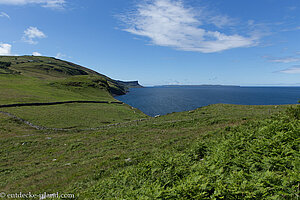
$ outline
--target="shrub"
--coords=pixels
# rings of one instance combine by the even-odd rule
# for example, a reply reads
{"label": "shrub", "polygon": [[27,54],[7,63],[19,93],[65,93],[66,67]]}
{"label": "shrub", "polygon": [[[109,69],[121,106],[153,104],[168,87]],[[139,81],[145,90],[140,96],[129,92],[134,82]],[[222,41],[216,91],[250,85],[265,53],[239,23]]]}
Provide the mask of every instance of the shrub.
{"label": "shrub", "polygon": [[[117,174],[102,180],[85,191],[81,196],[87,196],[91,199],[167,199],[296,199],[299,192],[299,188],[300,180],[299,175],[300,167],[299,140],[300,132],[299,107],[295,108],[290,108],[287,113],[272,119],[254,122],[225,130],[220,132],[211,138],[204,141],[197,142],[188,150],[182,153],[173,154],[170,152],[156,156],[155,159],[130,166],[121,171]],[[287,117],[292,113],[294,118]]]}
{"label": "shrub", "polygon": [[291,118],[299,120],[300,118],[300,107],[299,105],[295,107],[291,107],[287,109],[287,115]]}

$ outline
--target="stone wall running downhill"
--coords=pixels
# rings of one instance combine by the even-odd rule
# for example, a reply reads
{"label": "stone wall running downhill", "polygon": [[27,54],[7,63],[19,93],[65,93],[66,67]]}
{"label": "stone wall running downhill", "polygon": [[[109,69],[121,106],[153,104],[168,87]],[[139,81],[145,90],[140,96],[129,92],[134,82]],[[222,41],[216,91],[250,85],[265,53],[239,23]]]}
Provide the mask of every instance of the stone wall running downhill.
{"label": "stone wall running downhill", "polygon": [[102,103],[111,104],[109,103],[114,104],[125,104],[122,102],[117,102],[101,101],[64,101],[62,102],[54,102],[38,103],[24,103],[12,104],[0,105],[0,108],[16,107],[31,106],[37,106],[54,105],[63,104],[80,103]]}

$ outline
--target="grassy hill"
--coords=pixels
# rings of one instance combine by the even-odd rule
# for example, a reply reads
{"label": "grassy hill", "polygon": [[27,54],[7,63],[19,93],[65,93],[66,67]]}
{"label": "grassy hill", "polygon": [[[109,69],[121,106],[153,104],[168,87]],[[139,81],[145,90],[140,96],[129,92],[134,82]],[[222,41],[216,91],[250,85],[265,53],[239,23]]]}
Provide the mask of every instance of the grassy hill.
{"label": "grassy hill", "polygon": [[[130,85],[126,85],[126,81],[121,84],[117,81],[91,70],[69,62],[47,57],[23,56],[19,57],[15,56],[0,56],[0,105],[6,104],[27,103],[38,103],[70,101],[98,101],[119,102],[112,96],[120,94],[124,94]],[[94,127],[139,119],[147,116],[138,110],[124,104],[77,104],[67,104],[37,107],[33,106],[1,109],[3,111],[8,112],[38,125],[43,126],[61,128],[89,128]]]}
{"label": "grassy hill", "polygon": [[282,114],[271,119],[249,122],[235,127],[229,126],[203,135],[187,148],[178,142],[174,150],[155,153],[152,158],[141,161],[134,160],[135,164],[129,164],[122,169],[102,179],[93,182],[87,186],[82,195],[88,199],[108,199],[112,197],[116,199],[298,199],[300,179],[300,155],[299,151],[300,139],[300,107],[292,109],[286,114]]}
{"label": "grassy hill", "polygon": [[[3,98],[5,92],[10,93],[12,97],[9,100],[10,103],[15,97],[15,101],[23,101],[23,102],[40,99],[42,102],[46,98],[50,98],[49,100],[57,99],[58,100],[81,98],[81,99],[96,98],[102,98],[111,99],[111,95],[115,95],[125,94],[127,89],[132,86],[132,82],[127,82],[117,81],[94,71],[72,63],[54,58],[31,56],[0,56],[0,73],[1,81],[0,85]],[[0,99],[0,102],[8,99],[7,96],[4,100]],[[139,83],[136,83],[135,87],[139,87]],[[108,96],[107,91],[112,94]],[[43,95],[39,93],[43,91]],[[103,89],[103,92],[98,91]],[[68,92],[67,95],[63,93]],[[87,95],[89,97],[82,97]]]}
{"label": "grassy hill", "polygon": [[[109,101],[103,104],[91,103],[75,103],[51,105],[0,108],[0,192],[11,193],[54,193],[58,192],[75,194],[77,199],[228,199],[295,199],[299,198],[300,170],[299,150],[300,142],[300,108],[296,105],[266,106],[250,106],[219,104],[204,107],[191,111],[170,114],[154,118],[148,117],[138,110],[125,104],[109,103],[118,101],[113,98],[116,90],[126,92],[126,87],[120,83],[98,73],[71,63],[51,58],[27,56],[23,57],[0,57],[0,104],[64,101]],[[50,128],[39,130],[25,123],[20,118],[33,124]],[[132,86],[137,84],[131,82]]]}

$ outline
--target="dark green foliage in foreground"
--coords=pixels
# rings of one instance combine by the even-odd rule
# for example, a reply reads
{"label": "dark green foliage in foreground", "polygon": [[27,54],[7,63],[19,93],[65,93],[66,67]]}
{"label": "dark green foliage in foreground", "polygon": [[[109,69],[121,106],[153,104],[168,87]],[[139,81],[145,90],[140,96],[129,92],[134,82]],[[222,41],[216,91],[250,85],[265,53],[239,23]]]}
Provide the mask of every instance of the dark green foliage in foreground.
{"label": "dark green foliage in foreground", "polygon": [[299,113],[300,107],[296,108],[290,108],[286,114],[270,119],[255,122],[251,122],[234,128],[229,127],[222,131],[217,132],[214,137],[205,139],[184,152],[175,154],[169,153],[158,155],[152,160],[142,162],[135,166],[128,167],[112,176],[100,181],[95,185],[93,185],[81,195],[89,199],[212,199],[297,199],[299,194],[299,189],[300,179],[299,175],[300,169],[299,139],[300,133],[300,123],[299,116],[294,113]]}
{"label": "dark green foliage in foreground", "polygon": [[287,113],[288,117],[294,118],[299,120],[300,118],[300,109],[298,109],[288,108]]}

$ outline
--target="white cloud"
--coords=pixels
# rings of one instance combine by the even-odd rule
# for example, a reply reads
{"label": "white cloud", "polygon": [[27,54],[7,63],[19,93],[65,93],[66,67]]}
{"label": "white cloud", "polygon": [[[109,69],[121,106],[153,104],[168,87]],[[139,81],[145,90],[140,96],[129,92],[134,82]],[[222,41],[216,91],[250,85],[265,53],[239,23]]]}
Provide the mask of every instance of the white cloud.
{"label": "white cloud", "polygon": [[291,6],[286,9],[293,11],[297,9],[297,7],[295,6]]}
{"label": "white cloud", "polygon": [[30,44],[35,44],[39,43],[34,39],[38,39],[45,38],[46,36],[46,35],[36,27],[31,27],[27,28],[24,32],[23,39],[22,37],[23,41],[24,41]]}
{"label": "white cloud", "polygon": [[300,74],[300,66],[295,66],[282,70],[278,71],[282,73],[293,74]]}
{"label": "white cloud", "polygon": [[66,2],[63,0],[48,0],[46,4],[44,5],[43,6],[43,7],[50,8],[55,8],[53,9],[57,8],[61,9],[65,7],[64,6]]}
{"label": "white cloud", "polygon": [[281,63],[290,63],[300,61],[300,58],[291,57],[287,57],[285,58],[275,58],[269,59],[270,62]]}
{"label": "white cloud", "polygon": [[181,1],[163,0],[152,0],[143,4],[139,4],[134,12],[120,18],[127,26],[127,28],[123,30],[133,34],[150,38],[151,42],[155,45],[171,47],[179,50],[188,51],[193,51],[207,53],[217,52],[233,48],[256,46],[258,37],[246,37],[236,34],[227,35],[218,31],[214,31],[206,30],[204,25],[208,23],[218,28],[230,25],[232,25],[232,20],[228,17],[223,17],[218,15],[214,16],[210,16],[202,12],[197,13],[194,9],[185,7]]}
{"label": "white cloud", "polygon": [[59,52],[58,54],[57,52],[57,56],[56,54],[55,58],[62,59],[68,56],[66,56],[66,55]]}
{"label": "white cloud", "polygon": [[32,55],[35,56],[42,56],[42,54],[38,52],[33,52]]}
{"label": "white cloud", "polygon": [[3,43],[0,43],[0,55],[11,55],[11,49],[12,45]]}
{"label": "white cloud", "polygon": [[0,0],[0,4],[13,5],[22,5],[31,4],[35,4],[39,5],[43,7],[54,8],[62,9],[66,3],[66,1],[64,0]]}
{"label": "white cloud", "polygon": [[5,17],[9,19],[10,19],[10,17],[7,13],[3,12],[0,12],[0,17]]}
{"label": "white cloud", "polygon": [[220,15],[215,15],[217,16],[210,16],[208,19],[208,21],[214,25],[219,28],[222,28],[226,26],[232,26],[236,24],[234,23],[236,23],[234,19],[232,19],[229,17],[225,15],[224,16]]}

